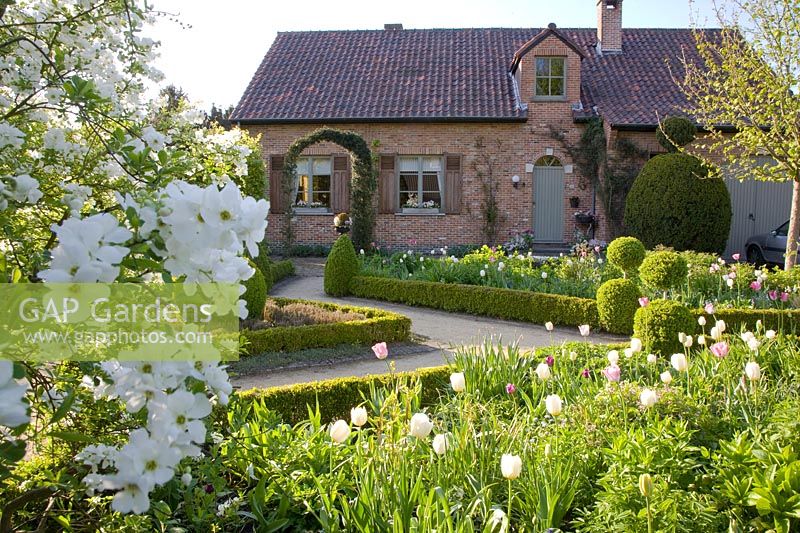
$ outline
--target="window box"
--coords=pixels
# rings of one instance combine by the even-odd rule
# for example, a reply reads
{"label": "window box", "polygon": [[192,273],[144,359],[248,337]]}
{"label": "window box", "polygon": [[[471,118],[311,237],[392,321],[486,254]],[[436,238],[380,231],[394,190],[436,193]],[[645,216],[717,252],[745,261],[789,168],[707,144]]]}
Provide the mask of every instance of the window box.
{"label": "window box", "polygon": [[330,210],[326,207],[294,207],[293,210],[296,214],[305,215],[322,215],[329,214]]}
{"label": "window box", "polygon": [[402,214],[421,215],[429,215],[440,214],[440,208],[416,208],[402,207]]}

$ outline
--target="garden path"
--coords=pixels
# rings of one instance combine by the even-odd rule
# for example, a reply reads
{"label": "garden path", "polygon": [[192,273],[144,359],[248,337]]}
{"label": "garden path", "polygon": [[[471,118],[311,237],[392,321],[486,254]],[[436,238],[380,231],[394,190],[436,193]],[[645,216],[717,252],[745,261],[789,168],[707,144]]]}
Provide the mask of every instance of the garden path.
{"label": "garden path", "polygon": [[[624,342],[628,338],[602,333],[593,333],[586,339],[581,338],[576,328],[557,328],[551,333],[547,332],[543,325],[531,324],[409,306],[373,300],[354,298],[335,298],[324,294],[321,264],[325,259],[315,261],[307,259],[296,262],[298,276],[291,277],[275,285],[270,294],[275,296],[313,300],[378,308],[403,314],[412,320],[412,333],[430,347],[430,351],[393,357],[398,370],[410,370],[444,364],[446,354],[452,346],[480,343],[487,336],[501,337],[506,342],[518,340],[521,347],[528,348],[567,341],[586,340],[597,343]],[[386,362],[375,359],[366,359],[337,364],[246,375],[234,378],[234,384],[242,389],[257,387],[268,387],[340,377],[359,376],[386,372]]]}

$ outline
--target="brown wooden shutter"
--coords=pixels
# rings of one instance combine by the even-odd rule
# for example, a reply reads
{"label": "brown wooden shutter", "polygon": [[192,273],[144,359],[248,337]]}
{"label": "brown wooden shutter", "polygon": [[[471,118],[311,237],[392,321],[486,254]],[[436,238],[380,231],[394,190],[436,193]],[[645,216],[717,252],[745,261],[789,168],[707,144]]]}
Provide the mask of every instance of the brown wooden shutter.
{"label": "brown wooden shutter", "polygon": [[283,177],[284,155],[271,155],[270,160],[269,187],[270,187],[270,212],[274,214],[282,213],[286,212],[286,200],[283,190]]}
{"label": "brown wooden shutter", "polygon": [[445,154],[445,170],[443,206],[445,214],[460,214],[462,203],[462,156],[457,154]]}
{"label": "brown wooden shutter", "polygon": [[350,208],[350,190],[351,174],[349,157],[346,155],[337,155],[333,155],[332,170],[331,195],[331,206],[334,213],[348,212]]}
{"label": "brown wooden shutter", "polygon": [[379,193],[379,213],[394,213],[398,211],[398,199],[396,169],[396,155],[380,155],[380,165],[378,185]]}

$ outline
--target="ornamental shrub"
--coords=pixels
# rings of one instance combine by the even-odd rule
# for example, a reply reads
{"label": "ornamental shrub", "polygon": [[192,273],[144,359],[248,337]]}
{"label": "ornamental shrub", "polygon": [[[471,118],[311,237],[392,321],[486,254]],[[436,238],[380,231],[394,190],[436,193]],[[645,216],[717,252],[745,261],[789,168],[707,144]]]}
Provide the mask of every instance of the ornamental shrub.
{"label": "ornamental shrub", "polygon": [[254,268],[255,272],[249,279],[242,282],[246,289],[242,297],[245,301],[247,305],[249,319],[261,319],[265,305],[268,290],[264,275],[258,267],[250,260],[250,266]]}
{"label": "ornamental shrub", "polygon": [[678,302],[671,300],[654,300],[644,307],[640,307],[634,314],[633,333],[634,337],[641,339],[647,348],[652,352],[667,355],[684,350],[678,339],[679,333],[685,333],[689,334],[695,330],[696,324],[693,314],[690,310]]}
{"label": "ornamental shrub", "polygon": [[682,117],[667,117],[661,124],[656,133],[657,140],[662,147],[669,152],[673,153],[678,152],[680,147],[684,146],[692,142],[696,138],[697,129],[694,123],[689,119]]}
{"label": "ornamental shrub", "polygon": [[613,265],[621,269],[627,275],[635,273],[645,258],[646,250],[642,242],[634,237],[619,237],[609,244],[606,252],[608,261]]}
{"label": "ornamental shrub", "polygon": [[640,267],[639,271],[641,279],[646,285],[656,290],[663,291],[667,291],[683,284],[687,278],[688,272],[688,266],[686,261],[680,254],[670,251],[658,251],[650,254],[645,258]]}
{"label": "ornamental shrub", "polygon": [[285,260],[271,263],[271,268],[273,277],[275,283],[289,276],[294,275],[295,271],[294,265],[291,260]]}
{"label": "ornamental shrub", "polygon": [[659,155],[649,160],[635,180],[626,200],[624,224],[631,235],[641,240],[647,249],[653,249],[658,245],[663,245],[679,251],[688,250],[721,254],[725,248],[730,228],[732,212],[729,192],[722,178],[707,177],[707,169],[700,160],[690,155],[676,153]]}
{"label": "ornamental shrub", "polygon": [[347,296],[350,292],[350,285],[352,280],[358,273],[359,269],[359,265],[355,250],[350,238],[346,235],[342,235],[335,242],[327,259],[324,272],[324,290],[326,294],[334,296]]}
{"label": "ornamental shrub", "polygon": [[609,332],[628,335],[632,332],[634,315],[639,306],[638,299],[641,294],[636,284],[629,279],[612,279],[602,284],[598,289],[596,299],[599,318],[601,327]]}

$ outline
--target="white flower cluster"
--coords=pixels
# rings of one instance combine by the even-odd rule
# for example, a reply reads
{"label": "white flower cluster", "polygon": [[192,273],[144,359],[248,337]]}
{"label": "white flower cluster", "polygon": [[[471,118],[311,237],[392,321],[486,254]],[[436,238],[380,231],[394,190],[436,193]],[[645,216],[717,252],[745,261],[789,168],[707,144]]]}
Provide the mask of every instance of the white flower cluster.
{"label": "white flower cluster", "polygon": [[26,393],[28,388],[27,384],[19,382],[13,378],[13,363],[5,360],[0,360],[0,426],[11,428],[17,427],[28,422],[29,418],[27,410],[28,406],[24,399]]}
{"label": "white flower cluster", "polygon": [[133,234],[121,225],[112,214],[102,213],[82,219],[70,217],[59,226],[53,225],[52,229],[58,238],[59,244],[53,251],[50,268],[41,272],[40,276],[44,281],[57,283],[74,282],[90,283],[101,282],[114,282],[119,275],[119,263],[129,254],[129,249],[119,245],[129,240]]}
{"label": "white flower cluster", "polygon": [[21,203],[35,204],[42,197],[42,193],[39,189],[39,182],[26,173],[15,177],[0,179],[0,210],[5,210],[8,206],[8,200],[12,200]]}
{"label": "white flower cluster", "polygon": [[80,212],[84,205],[93,193],[92,188],[75,183],[66,183],[62,182],[60,185],[65,192],[62,202],[69,208],[70,216],[79,218]]}

